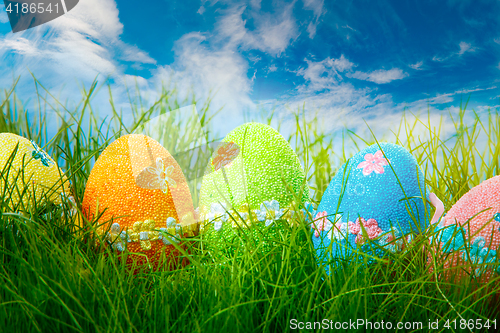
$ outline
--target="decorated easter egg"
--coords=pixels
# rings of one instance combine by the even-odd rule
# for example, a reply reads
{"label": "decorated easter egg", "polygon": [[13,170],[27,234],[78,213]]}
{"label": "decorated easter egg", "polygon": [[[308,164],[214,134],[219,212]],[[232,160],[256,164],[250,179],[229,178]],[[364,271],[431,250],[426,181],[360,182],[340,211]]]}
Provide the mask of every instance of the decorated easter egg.
{"label": "decorated easter egg", "polygon": [[400,250],[413,234],[418,233],[425,229],[430,219],[430,207],[425,200],[428,196],[425,188],[424,177],[414,157],[403,147],[389,143],[382,143],[369,146],[356,154],[341,167],[331,181],[323,196],[312,224],[313,232],[312,238],[319,258],[323,261],[331,259],[344,259],[356,253],[382,256],[388,251],[395,252]]}
{"label": "decorated easter egg", "polygon": [[431,243],[433,250],[428,259],[432,272],[437,265],[437,273],[441,279],[458,281],[467,277],[471,277],[480,282],[487,282],[493,277],[500,273],[498,254],[500,241],[500,176],[495,176],[474,187],[459,199],[439,222],[431,226],[432,230]]}
{"label": "decorated easter egg", "polygon": [[1,193],[7,193],[4,197],[5,202],[13,211],[26,210],[31,204],[44,202],[45,199],[56,204],[62,204],[62,197],[68,197],[70,193],[69,183],[62,171],[54,160],[32,140],[10,133],[0,133],[0,172],[2,175],[0,182],[0,189]]}
{"label": "decorated easter egg", "polygon": [[130,263],[135,262],[138,266],[149,262],[155,270],[166,258],[168,265],[176,266],[179,252],[172,243],[179,243],[179,238],[193,235],[197,226],[194,220],[194,211],[190,192],[182,171],[175,160],[166,149],[153,139],[144,135],[132,134],[123,136],[108,146],[99,157],[92,170],[87,182],[81,210],[89,221],[98,217],[99,232],[103,234],[108,243],[120,253],[126,249],[130,254],[126,260]]}
{"label": "decorated easter egg", "polygon": [[237,237],[239,231],[251,234],[250,238],[267,249],[272,244],[265,239],[280,228],[280,223],[288,223],[299,218],[293,214],[303,214],[309,199],[309,190],[305,182],[305,174],[297,156],[289,144],[281,134],[268,125],[257,123],[247,123],[238,127],[227,135],[210,160],[200,190],[200,214],[202,222],[201,226],[204,236],[212,244],[225,246]]}

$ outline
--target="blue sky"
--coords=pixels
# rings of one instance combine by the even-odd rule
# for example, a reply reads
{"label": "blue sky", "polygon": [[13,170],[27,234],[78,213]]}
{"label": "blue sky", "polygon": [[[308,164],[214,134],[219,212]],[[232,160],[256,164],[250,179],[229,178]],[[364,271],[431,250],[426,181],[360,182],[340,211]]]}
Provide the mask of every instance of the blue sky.
{"label": "blue sky", "polygon": [[[28,101],[34,89],[28,69],[43,83],[64,100],[71,101],[73,96],[78,96],[82,84],[88,86],[98,73],[101,80],[110,76],[116,102],[127,111],[125,86],[137,81],[144,96],[153,98],[161,82],[175,81],[182,93],[192,90],[202,99],[215,90],[214,107],[225,106],[219,119],[224,120],[220,130],[223,135],[243,121],[243,113],[275,107],[279,118],[286,122],[290,117],[290,110],[304,105],[308,115],[321,117],[326,130],[334,130],[344,125],[354,128],[364,126],[364,120],[381,131],[394,126],[405,107],[413,112],[429,109],[435,118],[446,112],[456,113],[461,100],[470,97],[469,108],[482,113],[490,107],[496,110],[500,103],[500,1],[340,1],[300,0],[292,2],[272,1],[194,1],[154,0],[146,2],[103,0],[80,0],[79,4],[69,13],[51,22],[25,32],[12,34],[4,8],[0,6],[0,88],[10,87],[13,76],[22,75],[19,94]],[[107,91],[102,90],[93,102],[104,109],[108,99]]]}

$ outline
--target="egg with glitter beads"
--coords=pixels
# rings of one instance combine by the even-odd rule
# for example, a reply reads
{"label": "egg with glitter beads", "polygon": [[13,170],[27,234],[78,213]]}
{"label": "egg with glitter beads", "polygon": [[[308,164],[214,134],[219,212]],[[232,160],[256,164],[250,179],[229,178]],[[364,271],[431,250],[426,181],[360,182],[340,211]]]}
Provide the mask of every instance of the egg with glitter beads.
{"label": "egg with glitter beads", "polygon": [[500,240],[500,176],[495,176],[474,187],[461,197],[441,219],[430,227],[431,236],[430,240],[432,251],[427,258],[432,273],[437,266],[436,272],[440,279],[457,282],[468,277],[480,283],[486,283],[500,274],[500,267],[498,255]]}
{"label": "egg with glitter beads", "polygon": [[311,225],[313,230],[312,239],[321,262],[340,262],[347,259],[352,260],[353,256],[359,260],[363,260],[363,254],[382,257],[388,252],[396,252],[401,250],[414,234],[419,233],[426,228],[430,220],[430,207],[426,202],[428,195],[425,188],[424,177],[414,157],[403,147],[389,143],[377,143],[364,149],[353,156],[339,169],[324,193]]}
{"label": "egg with glitter beads", "polygon": [[63,171],[58,167],[56,162],[42,149],[38,145],[35,141],[10,133],[0,133],[0,172],[2,175],[0,182],[0,190],[3,195],[3,201],[12,211],[27,211],[34,203],[39,204],[47,201],[57,204],[61,204],[64,197],[68,197],[70,193],[69,183]]}
{"label": "egg with glitter beads", "polygon": [[282,135],[270,126],[252,122],[237,127],[226,136],[208,163],[207,170],[203,178],[200,193],[200,227],[208,248],[223,248],[227,250],[226,254],[233,254],[233,248],[241,245],[240,240],[245,239],[254,243],[246,245],[252,248],[258,247],[267,253],[273,245],[272,240],[284,225],[289,226],[301,219],[298,215],[306,216],[305,209],[309,207],[309,190],[305,180],[305,175],[297,155]]}
{"label": "egg with glitter beads", "polygon": [[128,251],[127,263],[139,266],[147,264],[155,270],[164,264],[171,268],[185,264],[186,260],[179,260],[180,252],[175,245],[185,247],[181,242],[181,238],[195,235],[197,226],[194,219],[194,210],[188,185],[181,169],[169,152],[155,140],[145,135],[133,134],[123,136],[112,143],[102,152],[92,169],[86,185],[81,211],[90,223],[97,221],[98,231],[104,240],[118,252]]}

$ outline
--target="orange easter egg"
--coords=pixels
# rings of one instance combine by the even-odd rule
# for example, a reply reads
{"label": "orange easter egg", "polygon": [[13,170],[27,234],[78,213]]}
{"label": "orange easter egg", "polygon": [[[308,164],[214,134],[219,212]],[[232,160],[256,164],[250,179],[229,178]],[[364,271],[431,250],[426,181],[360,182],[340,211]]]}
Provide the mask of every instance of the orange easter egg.
{"label": "orange easter egg", "polygon": [[183,247],[178,238],[195,235],[197,225],[193,222],[194,210],[189,188],[181,168],[168,151],[155,140],[145,135],[133,134],[123,136],[108,146],[96,162],[87,181],[82,207],[85,217],[90,221],[98,217],[99,232],[103,234],[109,245],[120,252],[127,249],[130,254],[126,262],[141,265],[149,262],[156,270],[163,255],[175,267],[179,262],[178,258],[180,254],[172,243],[176,243]]}

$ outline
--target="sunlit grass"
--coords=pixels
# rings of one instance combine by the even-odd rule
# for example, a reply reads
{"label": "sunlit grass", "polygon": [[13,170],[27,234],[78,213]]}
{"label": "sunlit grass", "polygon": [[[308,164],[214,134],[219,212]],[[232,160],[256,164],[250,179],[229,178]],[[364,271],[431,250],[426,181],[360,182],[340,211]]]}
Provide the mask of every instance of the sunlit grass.
{"label": "sunlit grass", "polygon": [[[81,230],[70,217],[71,206],[66,203],[62,206],[42,205],[33,207],[30,214],[17,213],[2,205],[0,228],[0,314],[2,331],[44,331],[149,332],[153,331],[192,332],[288,332],[292,318],[303,322],[364,320],[375,322],[422,322],[425,332],[429,321],[440,320],[441,330],[446,320],[475,319],[492,320],[499,317],[498,297],[500,279],[497,274],[487,285],[477,286],[472,278],[457,285],[439,279],[439,267],[432,275],[426,267],[429,232],[416,238],[410,250],[371,265],[353,261],[343,262],[327,276],[323,267],[318,267],[308,225],[301,219],[299,227],[283,229],[274,240],[276,246],[268,252],[262,252],[251,242],[234,244],[245,247],[234,256],[216,256],[204,251],[201,236],[191,238],[189,251],[183,252],[191,263],[179,270],[151,272],[146,268],[135,276],[107,247],[98,249],[92,239],[92,231]],[[115,109],[110,93],[112,117],[104,120],[91,108],[91,98],[97,88],[97,82],[82,94],[81,101],[76,108],[68,110],[35,80],[39,95],[35,110],[28,114],[12,88],[0,95],[0,132],[11,132],[35,140],[57,161],[68,177],[76,202],[81,203],[93,162],[110,142],[121,135],[130,133],[151,117],[188,104],[197,103],[203,126],[208,127],[215,110],[210,109],[210,100],[200,102],[193,97],[180,101],[175,90],[162,90],[156,104],[145,106],[136,98],[131,98],[131,123],[125,123],[121,111]],[[415,156],[424,171],[428,187],[442,199],[447,209],[472,187],[499,173],[500,135],[500,116],[494,111],[482,117],[476,116],[472,123],[463,123],[467,112],[464,105],[456,119],[443,118],[443,122],[453,122],[457,130],[451,138],[442,136],[442,123],[432,123],[428,114],[415,116],[407,110],[402,116],[400,124],[387,139],[402,145]],[[295,131],[287,137],[305,168],[313,201],[317,204],[335,172],[354,152],[353,148],[360,149],[383,138],[361,137],[347,129],[336,137],[320,131],[319,120],[306,121],[297,109]],[[48,110],[60,115],[61,126],[54,131],[45,119]],[[190,144],[181,140],[178,147],[169,147],[170,151],[182,150]],[[341,140],[346,149],[334,151],[334,140]],[[427,129],[424,137],[416,134],[416,127]],[[483,147],[476,145],[478,138],[485,138]],[[268,123],[272,117],[268,119],[248,119]],[[48,132],[57,133],[49,138]]]}

